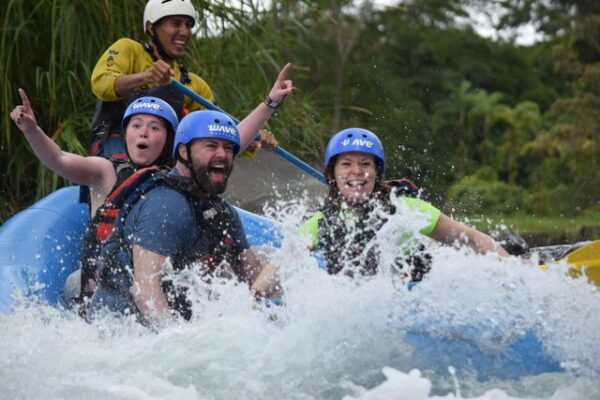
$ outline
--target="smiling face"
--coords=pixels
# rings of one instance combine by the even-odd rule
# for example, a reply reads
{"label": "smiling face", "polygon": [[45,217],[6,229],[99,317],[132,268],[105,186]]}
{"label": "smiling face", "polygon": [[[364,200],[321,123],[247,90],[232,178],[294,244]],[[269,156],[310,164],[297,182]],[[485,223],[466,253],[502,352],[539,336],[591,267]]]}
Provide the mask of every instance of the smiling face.
{"label": "smiling face", "polygon": [[229,141],[218,139],[199,139],[192,142],[190,147],[191,153],[191,160],[195,177],[199,186],[204,192],[212,194],[220,194],[224,192],[226,188],[228,179],[233,169],[234,149],[234,144]]}
{"label": "smiling face", "polygon": [[166,142],[167,136],[167,128],[165,122],[159,117],[147,114],[136,114],[129,119],[125,135],[128,154],[132,162],[139,167],[145,167],[154,164],[161,154]]}
{"label": "smiling face", "polygon": [[374,157],[368,154],[357,152],[350,152],[339,155],[335,161],[333,172],[336,185],[344,200],[350,204],[359,204],[367,201],[374,189],[377,176],[377,168]]}
{"label": "smiling face", "polygon": [[154,33],[163,47],[167,55],[172,59],[177,59],[182,58],[185,52],[188,42],[191,37],[194,22],[192,18],[188,16],[168,16],[161,19],[155,23],[153,27]]}

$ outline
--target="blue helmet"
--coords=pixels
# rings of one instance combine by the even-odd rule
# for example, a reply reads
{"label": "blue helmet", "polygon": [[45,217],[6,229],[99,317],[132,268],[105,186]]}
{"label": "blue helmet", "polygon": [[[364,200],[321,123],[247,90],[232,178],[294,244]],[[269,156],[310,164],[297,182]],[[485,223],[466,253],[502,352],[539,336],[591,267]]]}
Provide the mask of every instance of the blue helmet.
{"label": "blue helmet", "polygon": [[237,155],[240,149],[240,141],[239,132],[236,124],[231,117],[221,112],[206,110],[196,111],[190,113],[182,119],[177,130],[173,150],[173,157],[177,158],[177,150],[180,144],[187,144],[196,139],[219,139],[231,142],[234,146],[234,154]]}
{"label": "blue helmet", "polygon": [[159,98],[150,96],[145,96],[134,100],[130,103],[125,112],[122,121],[122,129],[125,130],[131,117],[138,114],[148,114],[163,118],[170,126],[167,126],[172,133],[176,132],[178,125],[178,118],[176,113],[172,107],[165,101]]}
{"label": "blue helmet", "polygon": [[377,164],[383,172],[385,168],[385,157],[383,147],[378,137],[370,131],[360,128],[348,128],[337,133],[330,139],[326,149],[325,156],[324,165],[327,169],[333,158],[341,154],[351,152],[357,152],[370,154],[374,156]]}

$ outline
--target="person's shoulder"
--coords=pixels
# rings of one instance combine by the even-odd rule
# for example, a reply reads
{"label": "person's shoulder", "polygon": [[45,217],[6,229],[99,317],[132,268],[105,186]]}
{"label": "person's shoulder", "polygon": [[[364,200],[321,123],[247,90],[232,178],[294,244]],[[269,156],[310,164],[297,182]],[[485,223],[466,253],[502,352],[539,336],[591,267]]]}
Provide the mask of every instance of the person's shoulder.
{"label": "person's shoulder", "polygon": [[196,224],[196,218],[193,206],[188,200],[187,197],[177,190],[167,186],[159,186],[153,188],[146,192],[132,205],[131,218],[127,218],[128,223],[131,227],[135,227],[150,231],[160,230],[162,232],[171,234],[174,232],[190,232],[194,231]]}
{"label": "person's shoulder", "polygon": [[146,192],[134,206],[125,221],[124,235],[130,243],[137,244],[146,249],[165,256],[174,256],[194,242],[197,236],[197,226],[196,214],[186,196],[177,190],[168,186],[157,186]]}
{"label": "person's shoulder", "polygon": [[142,43],[130,38],[126,37],[122,37],[113,42],[107,50],[108,54],[113,56],[120,53],[123,54],[134,52],[138,52],[145,51]]}
{"label": "person's shoulder", "polygon": [[179,205],[183,203],[189,204],[188,198],[180,191],[172,187],[167,184],[160,184],[148,191],[147,197],[152,198],[158,198],[167,199],[175,204]]}
{"label": "person's shoulder", "polygon": [[193,214],[193,210],[189,200],[183,193],[167,185],[160,185],[153,188],[143,195],[141,202],[145,208],[151,210],[151,212],[170,215],[179,214]]}
{"label": "person's shoulder", "polygon": [[143,45],[139,42],[135,40],[128,37],[122,37],[118,39],[110,46],[112,47],[116,46],[121,47],[142,47]]}
{"label": "person's shoulder", "polygon": [[[422,234],[428,235],[432,232],[440,218],[441,214],[440,210],[430,203],[426,201],[419,198],[409,197],[402,197],[401,200],[403,200],[410,210],[427,215],[429,223],[427,227],[420,230]],[[398,209],[395,211],[398,212]]]}
{"label": "person's shoulder", "polygon": [[414,208],[428,207],[432,207],[434,206],[430,203],[424,200],[417,197],[404,196],[400,196],[401,200],[405,202],[409,207]]}
{"label": "person's shoulder", "polygon": [[85,158],[89,163],[96,173],[97,179],[95,179],[95,183],[90,186],[91,187],[95,186],[97,190],[101,190],[107,194],[110,192],[117,181],[117,173],[114,164],[110,160],[103,157],[95,156],[89,156]]}
{"label": "person's shoulder", "polygon": [[424,200],[417,197],[401,196],[400,201],[405,203],[408,207],[410,209],[414,211],[422,212],[431,213],[436,215],[440,213],[440,210],[432,204]]}

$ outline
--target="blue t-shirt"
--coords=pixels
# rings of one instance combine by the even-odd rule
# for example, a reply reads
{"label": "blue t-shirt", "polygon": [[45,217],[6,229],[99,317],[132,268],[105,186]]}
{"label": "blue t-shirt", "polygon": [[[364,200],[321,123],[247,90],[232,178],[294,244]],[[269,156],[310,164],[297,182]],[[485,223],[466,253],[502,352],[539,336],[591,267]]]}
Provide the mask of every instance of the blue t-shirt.
{"label": "blue t-shirt", "polygon": [[[145,249],[167,257],[176,259],[178,255],[182,254],[192,249],[198,240],[200,227],[198,227],[194,211],[190,202],[182,193],[169,187],[161,186],[150,191],[137,202],[127,216],[124,226],[124,238],[130,245],[138,245]],[[232,217],[233,221],[229,231],[234,240],[233,248],[238,254],[249,248],[244,229],[238,215],[230,205],[226,204]]]}
{"label": "blue t-shirt", "polygon": [[[168,186],[159,186],[146,193],[133,205],[120,229],[120,235],[113,234],[104,246],[103,254],[112,256],[104,258],[107,262],[103,267],[100,282],[90,305],[90,317],[103,309],[130,315],[137,308],[130,293],[131,281],[131,252],[119,243],[118,236],[130,246],[137,245],[149,251],[171,258],[173,263],[185,267],[185,263],[194,262],[196,256],[202,256],[202,250],[211,251],[210,245],[220,238],[211,238],[210,234],[223,234],[221,229],[203,228],[202,224],[210,224],[211,218],[202,218],[197,221],[193,203],[182,193]],[[234,257],[249,248],[245,233],[239,217],[233,208],[225,202],[221,202],[231,217],[224,220],[230,223],[226,231],[231,237],[227,251],[231,251]],[[186,302],[177,300],[171,305],[189,319],[189,310]]]}

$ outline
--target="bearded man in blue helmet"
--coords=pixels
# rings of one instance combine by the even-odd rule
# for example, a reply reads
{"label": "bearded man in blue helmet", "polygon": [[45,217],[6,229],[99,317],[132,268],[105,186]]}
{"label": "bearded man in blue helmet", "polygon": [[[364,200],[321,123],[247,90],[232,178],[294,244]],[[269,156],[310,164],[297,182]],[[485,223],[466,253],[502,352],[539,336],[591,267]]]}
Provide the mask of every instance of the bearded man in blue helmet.
{"label": "bearded man in blue helmet", "polygon": [[276,268],[272,266],[263,266],[256,254],[249,246],[240,220],[234,209],[218,196],[225,190],[235,157],[240,151],[239,133],[234,121],[225,114],[214,111],[195,111],[184,117],[178,126],[173,149],[173,157],[176,161],[175,167],[168,172],[153,174],[129,195],[119,214],[113,233],[104,246],[98,259],[100,275],[98,287],[90,305],[90,316],[94,317],[102,310],[137,316],[142,323],[156,325],[180,317],[190,319],[193,312],[185,288],[177,286],[165,273],[165,266],[170,263],[175,274],[191,269],[205,280],[218,276],[234,276],[248,284],[253,293],[266,297],[280,294]]}

